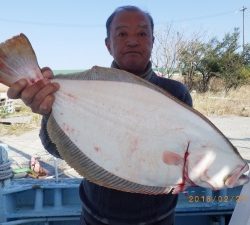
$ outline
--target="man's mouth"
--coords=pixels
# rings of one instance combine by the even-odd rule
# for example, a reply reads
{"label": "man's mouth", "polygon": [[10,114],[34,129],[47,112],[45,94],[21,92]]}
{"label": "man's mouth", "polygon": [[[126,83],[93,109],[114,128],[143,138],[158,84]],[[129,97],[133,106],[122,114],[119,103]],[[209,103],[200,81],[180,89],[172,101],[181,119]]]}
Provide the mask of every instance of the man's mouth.
{"label": "man's mouth", "polygon": [[136,54],[140,55],[141,53],[137,51],[128,51],[124,53],[127,54]]}

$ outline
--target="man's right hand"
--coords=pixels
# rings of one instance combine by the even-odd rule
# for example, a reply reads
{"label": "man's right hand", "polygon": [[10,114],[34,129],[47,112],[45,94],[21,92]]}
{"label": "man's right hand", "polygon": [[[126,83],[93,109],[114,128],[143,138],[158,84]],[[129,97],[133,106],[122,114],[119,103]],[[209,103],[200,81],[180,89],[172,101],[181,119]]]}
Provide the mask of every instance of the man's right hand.
{"label": "man's right hand", "polygon": [[41,71],[45,79],[40,80],[37,82],[31,85],[29,85],[26,79],[21,79],[16,82],[12,84],[8,90],[7,94],[9,98],[16,99],[20,98],[25,104],[31,108],[32,112],[37,113],[42,115],[46,115],[50,113],[51,112],[53,103],[55,99],[54,94],[59,88],[59,84],[58,83],[50,82],[53,77],[53,73],[51,69],[47,67],[43,67]]}

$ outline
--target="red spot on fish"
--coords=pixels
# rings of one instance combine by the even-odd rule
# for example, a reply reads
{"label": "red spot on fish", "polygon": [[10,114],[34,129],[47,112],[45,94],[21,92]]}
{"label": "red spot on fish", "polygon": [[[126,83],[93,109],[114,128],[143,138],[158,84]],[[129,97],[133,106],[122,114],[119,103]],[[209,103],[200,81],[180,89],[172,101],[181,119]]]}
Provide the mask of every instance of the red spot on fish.
{"label": "red spot on fish", "polygon": [[94,149],[97,153],[100,152],[100,147],[96,146],[94,146]]}
{"label": "red spot on fish", "polygon": [[179,165],[183,164],[183,159],[179,154],[169,151],[165,151],[163,154],[163,162],[169,165]]}
{"label": "red spot on fish", "polygon": [[75,129],[69,126],[68,124],[64,123],[62,125],[62,129],[65,133],[69,134],[75,132]]}
{"label": "red spot on fish", "polygon": [[76,100],[78,98],[70,93],[66,93],[67,96],[73,100]]}
{"label": "red spot on fish", "polygon": [[131,140],[131,145],[130,152],[133,153],[137,151],[138,147],[138,138],[133,138],[132,142]]}

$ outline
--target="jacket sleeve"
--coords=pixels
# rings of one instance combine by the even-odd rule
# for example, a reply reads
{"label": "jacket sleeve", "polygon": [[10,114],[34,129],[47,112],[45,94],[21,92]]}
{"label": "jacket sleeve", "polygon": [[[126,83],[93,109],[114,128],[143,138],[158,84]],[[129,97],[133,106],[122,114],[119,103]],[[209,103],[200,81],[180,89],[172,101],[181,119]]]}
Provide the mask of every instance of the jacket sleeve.
{"label": "jacket sleeve", "polygon": [[184,93],[182,101],[191,107],[193,107],[193,103],[192,98],[188,90],[186,88],[186,92]]}
{"label": "jacket sleeve", "polygon": [[58,158],[62,158],[61,157],[58,152],[56,146],[51,140],[48,134],[46,126],[49,118],[49,114],[48,116],[43,116],[41,123],[41,127],[39,135],[41,141],[44,147],[49,153]]}

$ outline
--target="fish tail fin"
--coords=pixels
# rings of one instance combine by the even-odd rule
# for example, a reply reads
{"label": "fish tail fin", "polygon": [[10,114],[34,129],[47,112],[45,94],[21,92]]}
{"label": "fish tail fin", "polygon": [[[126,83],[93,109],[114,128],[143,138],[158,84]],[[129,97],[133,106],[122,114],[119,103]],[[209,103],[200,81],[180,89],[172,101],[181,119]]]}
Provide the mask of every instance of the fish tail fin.
{"label": "fish tail fin", "polygon": [[33,83],[43,78],[42,74],[38,65],[36,56],[32,47],[28,39],[25,35],[21,33],[20,35],[15,36],[0,44],[0,82],[8,86],[20,79],[24,78],[28,80],[29,83]]}

